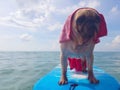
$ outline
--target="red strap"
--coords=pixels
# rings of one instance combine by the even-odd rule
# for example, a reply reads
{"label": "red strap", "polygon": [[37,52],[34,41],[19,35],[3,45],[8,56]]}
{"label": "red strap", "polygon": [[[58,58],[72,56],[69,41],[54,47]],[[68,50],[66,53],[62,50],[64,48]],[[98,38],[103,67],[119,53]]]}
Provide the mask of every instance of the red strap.
{"label": "red strap", "polygon": [[69,62],[70,70],[75,69],[77,71],[82,71],[83,67],[85,70],[87,66],[86,64],[86,61],[82,62],[82,60],[81,59],[73,58],[68,58]]}
{"label": "red strap", "polygon": [[80,58],[80,60],[76,59],[75,62],[76,60],[76,68],[75,66],[76,71],[82,71],[82,62]]}
{"label": "red strap", "polygon": [[76,60],[75,62],[74,58],[68,58],[69,62],[70,70],[74,69],[76,65]]}

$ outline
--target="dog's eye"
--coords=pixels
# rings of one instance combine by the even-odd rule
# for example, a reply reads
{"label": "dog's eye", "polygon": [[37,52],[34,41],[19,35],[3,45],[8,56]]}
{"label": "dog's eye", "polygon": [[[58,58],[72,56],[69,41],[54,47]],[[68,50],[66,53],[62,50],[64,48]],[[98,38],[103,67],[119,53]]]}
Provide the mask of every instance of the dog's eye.
{"label": "dog's eye", "polygon": [[81,16],[76,20],[76,24],[80,24],[84,22],[85,20],[85,16]]}

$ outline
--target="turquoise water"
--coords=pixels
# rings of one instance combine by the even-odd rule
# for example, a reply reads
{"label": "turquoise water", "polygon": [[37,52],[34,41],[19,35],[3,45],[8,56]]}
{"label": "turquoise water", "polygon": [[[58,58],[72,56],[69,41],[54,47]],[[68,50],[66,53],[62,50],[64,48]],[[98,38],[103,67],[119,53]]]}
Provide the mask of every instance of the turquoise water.
{"label": "turquoise water", "polygon": [[[32,90],[33,86],[38,79],[39,79],[51,70],[57,65],[59,64],[59,52],[0,52],[0,90]],[[113,76],[120,82],[120,52],[95,52],[94,54],[95,58],[94,65],[99,67],[105,70],[105,71]]]}

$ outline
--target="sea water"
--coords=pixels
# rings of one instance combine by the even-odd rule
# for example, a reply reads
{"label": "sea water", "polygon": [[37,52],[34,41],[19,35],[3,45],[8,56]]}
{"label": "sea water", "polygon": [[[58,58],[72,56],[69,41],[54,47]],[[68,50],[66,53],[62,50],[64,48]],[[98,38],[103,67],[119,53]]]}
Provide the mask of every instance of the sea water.
{"label": "sea water", "polygon": [[[0,90],[32,90],[34,85],[37,81],[38,80],[50,71],[56,66],[60,63],[59,56],[60,53],[58,52],[0,52]],[[112,75],[114,77],[120,82],[120,52],[95,52],[94,55],[94,65],[99,67],[104,70],[108,73]]]}

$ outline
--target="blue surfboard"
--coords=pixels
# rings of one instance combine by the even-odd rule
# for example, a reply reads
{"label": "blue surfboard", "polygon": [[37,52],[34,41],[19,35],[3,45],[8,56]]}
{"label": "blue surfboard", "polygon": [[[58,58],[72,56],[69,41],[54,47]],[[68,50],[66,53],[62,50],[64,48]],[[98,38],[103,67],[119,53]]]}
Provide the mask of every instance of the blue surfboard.
{"label": "blue surfboard", "polygon": [[116,79],[102,70],[97,67],[94,67],[93,70],[96,78],[100,80],[100,83],[98,84],[91,84],[87,78],[88,73],[87,75],[87,73],[77,72],[74,70],[71,71],[68,67],[67,75],[68,79],[68,84],[64,85],[61,85],[61,87],[58,83],[59,80],[61,75],[61,68],[59,64],[57,67],[56,67],[50,72],[46,75],[36,82],[33,88],[33,90],[120,90],[120,86]]}

